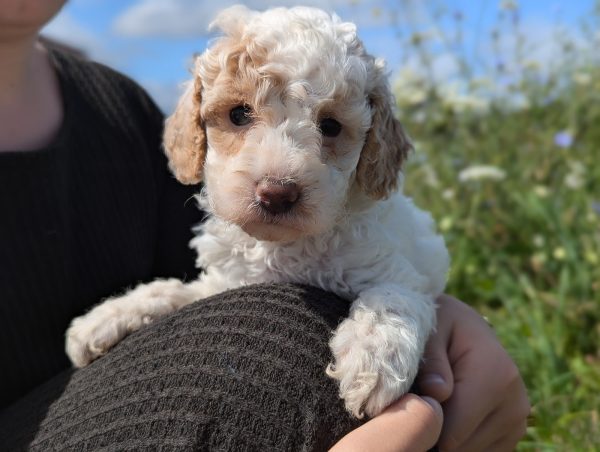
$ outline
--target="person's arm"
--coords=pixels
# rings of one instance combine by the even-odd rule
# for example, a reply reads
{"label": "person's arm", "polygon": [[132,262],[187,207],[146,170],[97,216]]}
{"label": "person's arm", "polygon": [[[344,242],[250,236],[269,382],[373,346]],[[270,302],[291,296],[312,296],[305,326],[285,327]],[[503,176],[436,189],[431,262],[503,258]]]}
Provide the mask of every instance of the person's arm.
{"label": "person's arm", "polygon": [[438,300],[438,324],[436,333],[429,339],[418,379],[419,388],[422,394],[436,399],[443,405],[444,423],[438,445],[440,451],[511,451],[525,433],[530,407],[525,386],[517,367],[497,339],[493,331],[481,316],[468,306],[453,297],[442,295]]}
{"label": "person's arm", "polygon": [[149,95],[138,86],[129,93],[132,98],[131,105],[135,105],[141,122],[147,149],[154,168],[154,185],[149,184],[148,189],[156,188],[156,203],[157,226],[155,242],[154,264],[152,270],[152,279],[173,277],[188,281],[197,278],[199,271],[195,266],[196,253],[189,247],[189,243],[193,236],[192,228],[200,223],[205,215],[199,208],[194,196],[200,193],[201,185],[183,185],[177,180],[170,170],[163,146],[163,128],[164,116]]}
{"label": "person's arm", "polygon": [[188,281],[196,279],[200,271],[195,265],[196,252],[190,248],[189,243],[193,236],[192,228],[200,223],[206,215],[199,209],[195,197],[200,191],[200,185],[184,185],[178,182],[168,169],[165,158],[163,165],[162,185],[160,195],[158,209],[158,229],[156,241],[155,259],[153,271],[153,276],[161,278],[174,277]]}
{"label": "person's arm", "polygon": [[441,407],[437,401],[428,397],[419,397],[413,394],[406,395],[386,409],[382,413],[348,434],[332,447],[329,452],[420,452],[433,448],[438,438],[442,427],[443,416]]}

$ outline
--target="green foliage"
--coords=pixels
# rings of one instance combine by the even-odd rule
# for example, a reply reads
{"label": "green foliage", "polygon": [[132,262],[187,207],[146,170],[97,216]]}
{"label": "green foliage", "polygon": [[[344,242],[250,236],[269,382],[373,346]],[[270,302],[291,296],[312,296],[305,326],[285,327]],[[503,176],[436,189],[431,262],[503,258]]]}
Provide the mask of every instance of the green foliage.
{"label": "green foliage", "polygon": [[[494,63],[471,65],[450,37],[431,39],[429,46],[423,36],[406,36],[406,49],[418,57],[423,73],[403,71],[395,87],[402,122],[415,141],[416,150],[406,167],[405,191],[420,205],[432,211],[449,246],[453,262],[447,291],[476,307],[494,325],[498,335],[519,366],[527,386],[533,410],[527,437],[520,443],[519,450],[596,451],[600,444],[600,62],[595,54],[599,37],[589,33],[589,49],[576,47],[567,35],[556,35],[558,50],[547,63],[523,60],[527,43],[513,26],[501,21],[490,33],[491,49],[503,39],[503,33],[515,36],[510,59],[500,69]],[[432,77],[438,41],[450,42],[459,72],[446,84]],[[592,13],[581,29],[597,30],[598,16]],[[506,3],[503,15],[519,13],[515,2]],[[513,67],[506,84],[506,66]]]}

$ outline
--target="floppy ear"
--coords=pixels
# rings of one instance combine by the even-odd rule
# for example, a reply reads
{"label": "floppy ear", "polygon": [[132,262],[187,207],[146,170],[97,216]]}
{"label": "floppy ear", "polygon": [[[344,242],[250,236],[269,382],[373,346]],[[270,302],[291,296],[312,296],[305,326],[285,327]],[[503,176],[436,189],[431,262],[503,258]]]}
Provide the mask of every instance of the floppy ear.
{"label": "floppy ear", "polygon": [[179,181],[184,184],[196,184],[202,180],[202,171],[207,147],[204,124],[200,114],[201,98],[201,80],[196,76],[193,82],[189,83],[174,112],[166,121],[163,139],[164,147],[169,160],[169,167]]}
{"label": "floppy ear", "polygon": [[357,167],[356,179],[359,186],[367,195],[374,199],[383,199],[387,197],[397,188],[399,171],[412,146],[399,121],[395,118],[392,110],[393,100],[383,69],[375,64],[372,70],[377,72],[374,86],[369,95],[372,112],[372,121]]}

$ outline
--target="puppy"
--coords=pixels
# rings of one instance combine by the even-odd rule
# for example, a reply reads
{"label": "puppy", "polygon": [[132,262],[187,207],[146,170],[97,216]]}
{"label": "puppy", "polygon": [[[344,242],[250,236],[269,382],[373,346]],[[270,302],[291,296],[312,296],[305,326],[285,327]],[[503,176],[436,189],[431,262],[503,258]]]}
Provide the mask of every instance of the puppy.
{"label": "puppy", "polygon": [[295,282],[317,286],[353,301],[348,318],[337,327],[330,342],[334,360],[325,371],[338,382],[347,409],[356,417],[376,415],[410,388],[417,372],[424,347],[436,321],[434,300],[444,287],[449,261],[443,239],[435,234],[432,219],[401,193],[401,166],[411,146],[392,110],[392,99],[382,61],[366,53],[353,25],[315,8],[272,9],[261,13],[237,5],[223,11],[212,24],[223,33],[195,62],[192,79],[172,116],[166,120],[164,144],[172,170],[181,183],[205,183],[198,202],[211,216],[196,229],[197,234],[190,244],[198,253],[197,266],[204,270],[195,281],[186,284],[176,279],[160,280],[140,286],[122,296],[107,300],[73,321],[67,333],[66,352],[76,367],[82,367],[101,356],[130,332],[185,305],[231,288],[262,282]]}

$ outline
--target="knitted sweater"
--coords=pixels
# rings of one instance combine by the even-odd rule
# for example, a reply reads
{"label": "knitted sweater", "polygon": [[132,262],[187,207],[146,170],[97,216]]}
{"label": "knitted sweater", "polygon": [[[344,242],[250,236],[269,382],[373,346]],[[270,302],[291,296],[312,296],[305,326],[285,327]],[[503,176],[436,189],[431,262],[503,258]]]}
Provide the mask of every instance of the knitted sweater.
{"label": "knitted sweater", "polygon": [[64,350],[64,333],[71,319],[85,312],[91,305],[136,283],[158,276],[194,277],[193,254],[186,245],[191,237],[190,226],[200,220],[201,213],[190,198],[197,187],[183,187],[169,174],[160,144],[163,116],[142,89],[125,77],[101,65],[53,51],[51,57],[59,77],[65,112],[63,124],[53,143],[46,148],[27,152],[0,152],[0,410],[38,385],[69,366]]}
{"label": "knitted sweater", "polygon": [[328,343],[331,331],[348,312],[348,302],[316,288],[286,284],[264,284],[233,290],[192,304],[128,336],[106,355],[81,370],[64,372],[35,390],[0,414],[0,451],[145,451],[261,451],[325,451],[345,434],[360,424],[345,411],[335,381],[326,376],[325,367],[331,358]]}

